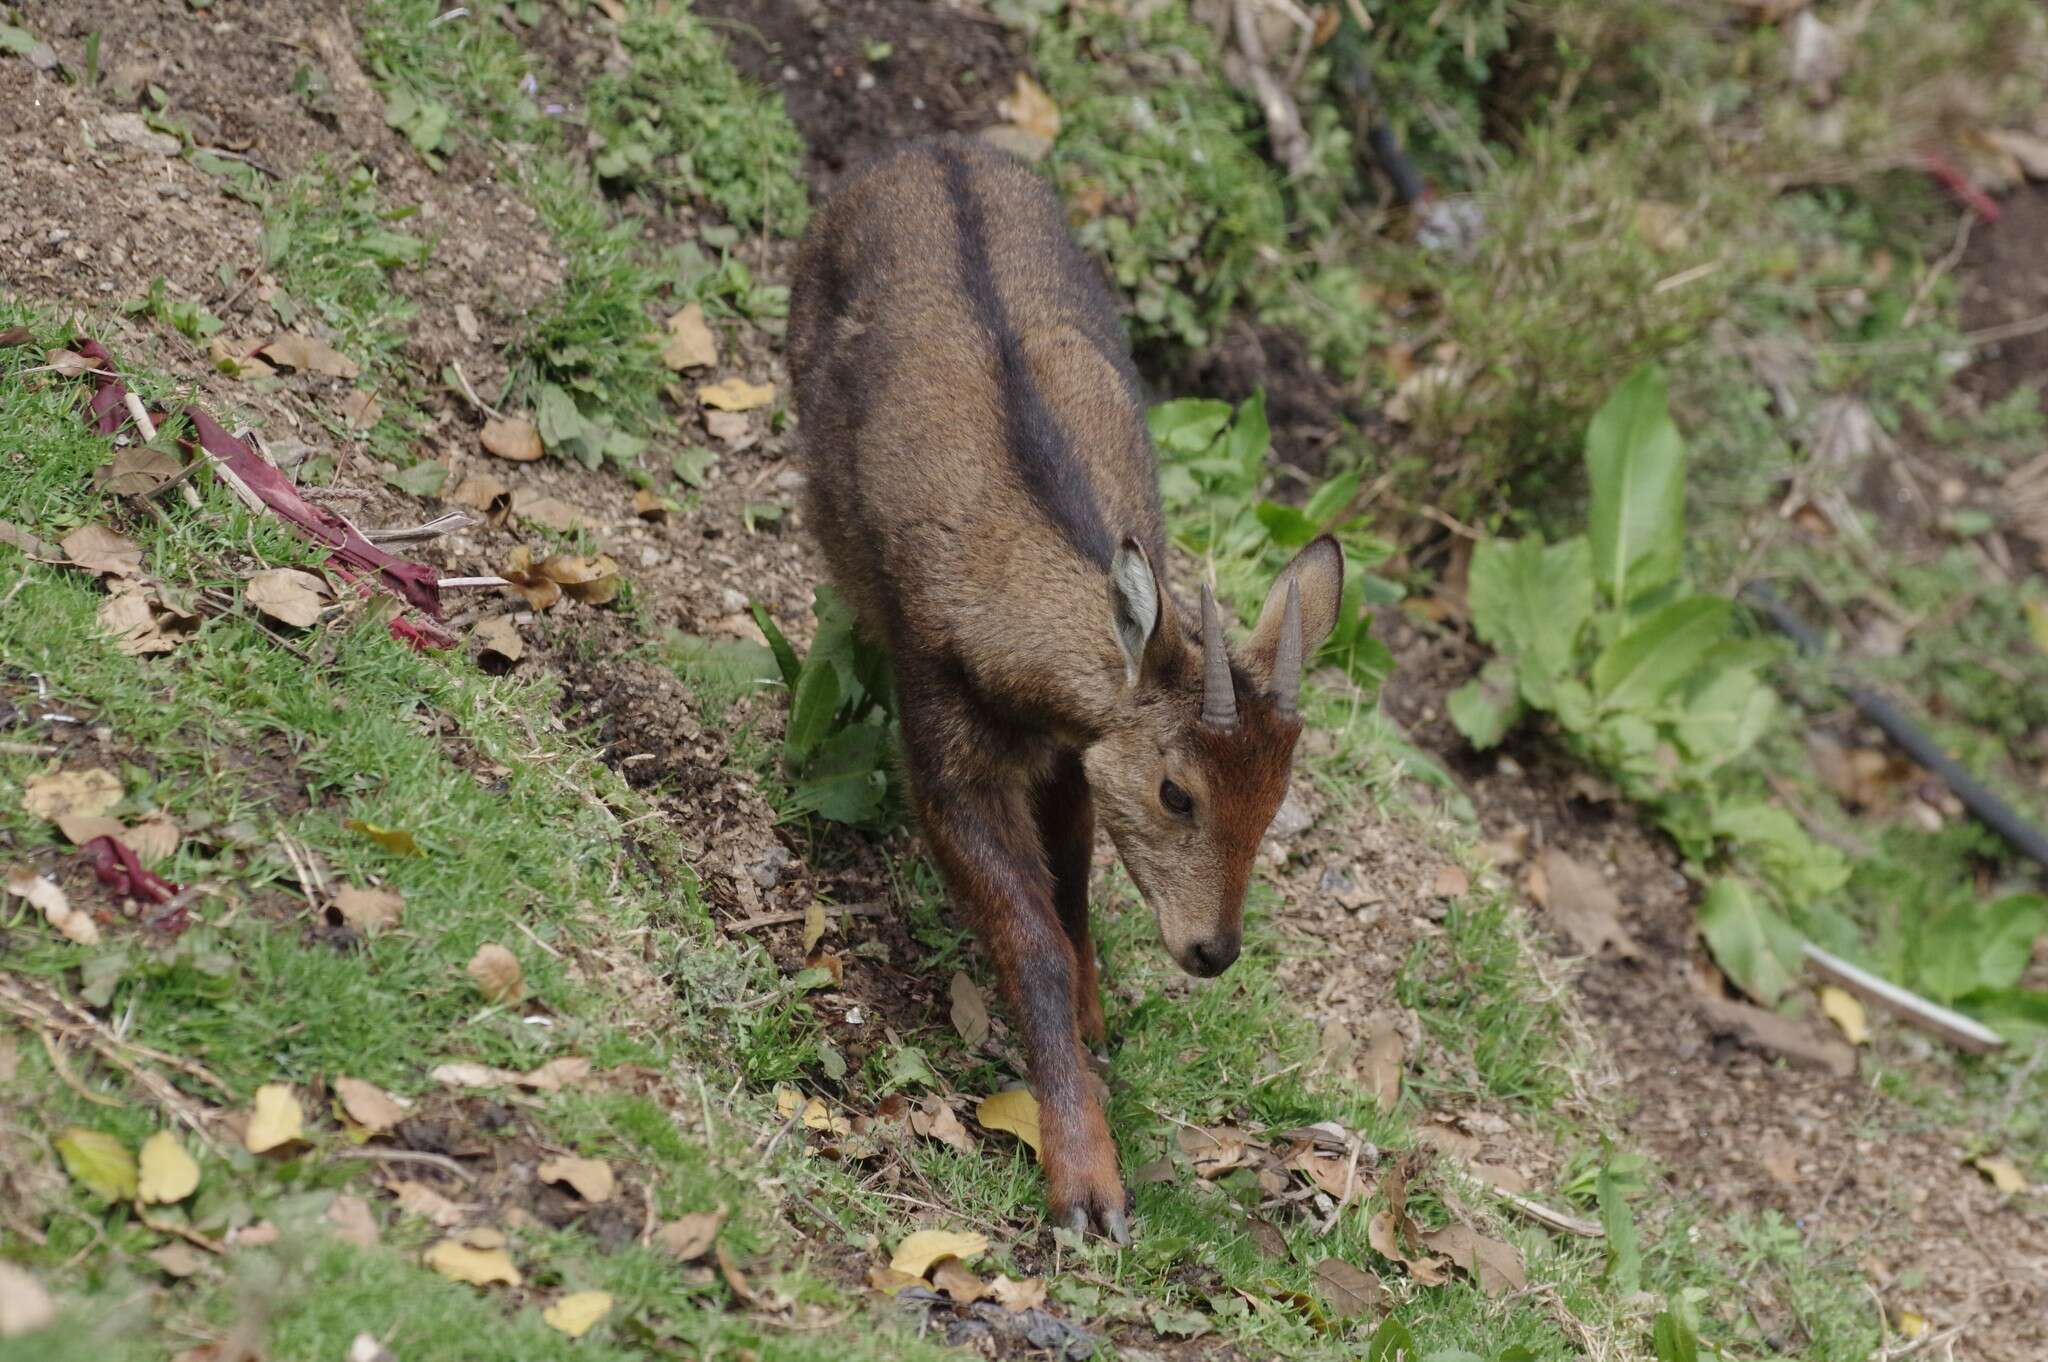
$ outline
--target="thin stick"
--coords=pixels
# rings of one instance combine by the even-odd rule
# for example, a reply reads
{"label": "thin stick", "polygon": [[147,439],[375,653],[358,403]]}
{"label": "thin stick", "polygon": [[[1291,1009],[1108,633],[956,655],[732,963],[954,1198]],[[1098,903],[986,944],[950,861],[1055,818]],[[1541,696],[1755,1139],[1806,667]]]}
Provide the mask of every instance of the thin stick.
{"label": "thin stick", "polygon": [[[808,914],[808,909],[767,914],[743,919],[725,924],[727,932],[745,932],[767,927],[804,921]],[[883,916],[889,911],[889,904],[877,902],[825,906],[824,911],[827,916]]]}
{"label": "thin stick", "polygon": [[508,579],[498,576],[475,576],[473,577],[459,577],[438,579],[436,585],[440,589],[506,587],[513,585]]}
{"label": "thin stick", "polygon": [[1543,1204],[1490,1184],[1483,1184],[1517,1212],[1548,1227],[1583,1237],[1597,1239],[1604,1237],[1604,1230],[1599,1224],[1563,1213]]}
{"label": "thin stick", "polygon": [[157,434],[157,429],[139,395],[134,390],[126,390],[124,394],[124,402],[131,417],[143,437],[145,443],[155,441]]}
{"label": "thin stick", "polygon": [[1974,1020],[1873,975],[1807,941],[1802,948],[1807,961],[1817,971],[1856,995],[1897,1013],[1911,1023],[1967,1051],[1981,1053],[2003,1047],[2005,1039]]}
{"label": "thin stick", "polygon": [[475,1184],[475,1175],[451,1158],[427,1151],[366,1147],[331,1150],[330,1157],[351,1160],[390,1163],[413,1163],[435,1167],[451,1174],[466,1184]]}
{"label": "thin stick", "polygon": [[378,529],[362,531],[364,537],[373,543],[381,545],[427,541],[482,523],[465,511],[458,510],[449,512],[414,527],[398,529]]}
{"label": "thin stick", "polygon": [[479,397],[463,372],[459,362],[451,362],[450,367],[465,397],[477,408],[493,418],[501,420],[505,419],[502,412],[485,402]]}

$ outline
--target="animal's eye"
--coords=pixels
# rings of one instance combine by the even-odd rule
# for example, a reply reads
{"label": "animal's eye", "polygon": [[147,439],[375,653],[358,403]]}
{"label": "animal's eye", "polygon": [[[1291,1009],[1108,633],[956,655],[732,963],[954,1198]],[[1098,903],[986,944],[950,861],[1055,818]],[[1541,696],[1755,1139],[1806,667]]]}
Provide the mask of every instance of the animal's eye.
{"label": "animal's eye", "polygon": [[1191,815],[1194,807],[1193,799],[1187,792],[1171,780],[1165,780],[1160,787],[1160,801],[1170,812],[1183,817]]}

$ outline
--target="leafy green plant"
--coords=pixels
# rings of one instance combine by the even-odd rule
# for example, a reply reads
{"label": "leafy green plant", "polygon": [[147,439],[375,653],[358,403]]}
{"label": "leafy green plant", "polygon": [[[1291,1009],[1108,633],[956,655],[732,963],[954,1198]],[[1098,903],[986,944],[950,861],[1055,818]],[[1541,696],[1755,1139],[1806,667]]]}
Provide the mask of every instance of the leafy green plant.
{"label": "leafy green plant", "polygon": [[1249,605],[1261,601],[1272,577],[1294,552],[1325,532],[1338,538],[1347,555],[1345,589],[1337,624],[1319,657],[1340,667],[1371,697],[1392,668],[1392,655],[1370,632],[1371,606],[1399,600],[1401,589],[1369,572],[1392,555],[1391,545],[1371,534],[1353,508],[1361,481],[1356,470],[1341,472],[1320,484],[1300,508],[1263,497],[1271,435],[1262,392],[1236,406],[1209,399],[1180,399],[1153,406],[1147,423],[1159,452],[1162,501],[1178,542],[1215,565],[1221,595]]}
{"label": "leafy green plant", "polygon": [[818,627],[808,654],[801,658],[764,608],[754,605],[752,615],[768,640],[779,673],[792,698],[781,757],[790,779],[789,810],[856,826],[882,828],[899,816],[901,800],[892,762],[896,741],[895,705],[886,653],[860,636],[852,611],[828,585],[818,586],[813,604]]}
{"label": "leafy green plant", "polygon": [[1753,995],[1773,1003],[1790,987],[1798,968],[1799,937],[1779,913],[1840,890],[1850,873],[1841,853],[1814,841],[1791,815],[1748,792],[1726,774],[1775,721],[1777,700],[1760,673],[1774,650],[1738,636],[1732,602],[1691,588],[1683,574],[1685,449],[1669,411],[1663,374],[1648,366],[1626,379],[1591,421],[1584,449],[1592,495],[1587,532],[1550,546],[1538,536],[1479,544],[1468,577],[1474,630],[1498,652],[1477,677],[1448,698],[1452,722],[1478,747],[1494,746],[1531,708],[1552,715],[1571,747],[1610,773],[1629,797],[1647,805],[1696,869],[1733,860],[1763,885],[1764,897],[1739,880],[1716,883],[1701,907],[1702,928],[1719,963]]}
{"label": "leafy green plant", "polygon": [[225,324],[198,303],[173,299],[168,296],[166,279],[160,275],[152,279],[145,297],[122,304],[121,310],[129,316],[147,316],[168,325],[193,340],[205,341],[220,331]]}
{"label": "leafy green plant", "polygon": [[673,198],[709,201],[737,228],[769,227],[788,236],[802,232],[809,209],[800,171],[805,147],[777,97],[744,80],[728,61],[720,37],[689,13],[663,5],[639,4],[618,32],[631,64],[622,72],[606,74],[593,84],[589,97],[590,127],[600,146],[594,165],[600,180],[624,188],[649,188]]}

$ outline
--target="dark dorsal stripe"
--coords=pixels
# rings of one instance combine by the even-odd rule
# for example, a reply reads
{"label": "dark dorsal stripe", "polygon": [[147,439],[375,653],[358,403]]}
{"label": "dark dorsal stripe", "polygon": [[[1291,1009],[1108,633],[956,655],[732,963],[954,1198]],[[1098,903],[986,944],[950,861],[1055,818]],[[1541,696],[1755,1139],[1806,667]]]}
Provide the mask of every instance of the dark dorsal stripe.
{"label": "dark dorsal stripe", "polygon": [[955,149],[937,150],[944,168],[946,194],[954,214],[960,253],[963,289],[998,355],[1007,449],[1032,500],[1079,552],[1105,571],[1112,557],[1115,542],[1103,519],[1084,467],[1075,456],[1069,439],[1037,387],[997,285],[991,262],[984,209],[973,191],[967,159]]}

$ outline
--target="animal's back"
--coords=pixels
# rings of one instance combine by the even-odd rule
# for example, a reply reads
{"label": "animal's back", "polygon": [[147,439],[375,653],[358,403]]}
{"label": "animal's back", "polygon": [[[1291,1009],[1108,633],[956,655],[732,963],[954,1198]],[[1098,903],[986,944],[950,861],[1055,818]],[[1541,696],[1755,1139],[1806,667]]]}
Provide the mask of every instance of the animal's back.
{"label": "animal's back", "polygon": [[972,671],[989,670],[1022,641],[1046,668],[1101,666],[1103,577],[1119,542],[1133,535],[1163,562],[1156,473],[1138,389],[1109,294],[1067,233],[1055,196],[1021,161],[976,143],[951,139],[914,144],[854,176],[815,219],[799,258],[789,340],[808,476],[808,514],[839,586],[899,654],[908,646],[943,651]]}

